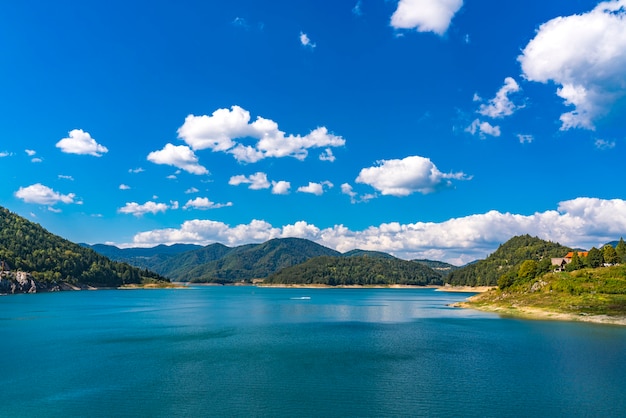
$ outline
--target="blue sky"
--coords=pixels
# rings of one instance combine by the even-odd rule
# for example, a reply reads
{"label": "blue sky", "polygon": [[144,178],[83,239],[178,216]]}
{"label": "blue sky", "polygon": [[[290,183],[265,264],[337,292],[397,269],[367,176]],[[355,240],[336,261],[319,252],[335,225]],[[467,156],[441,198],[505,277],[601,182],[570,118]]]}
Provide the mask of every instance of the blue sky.
{"label": "blue sky", "polygon": [[626,0],[598,1],[569,0],[512,2],[464,0],[256,1],[32,1],[0,4],[0,204],[73,242],[108,243],[123,246],[149,246],[181,242],[207,245],[218,241],[231,246],[289,236],[304,237],[341,251],[357,248],[385,251],[404,258],[430,258],[462,264],[487,255],[512,236],[526,233],[568,245],[589,248],[626,235],[626,189],[624,181],[626,146]]}

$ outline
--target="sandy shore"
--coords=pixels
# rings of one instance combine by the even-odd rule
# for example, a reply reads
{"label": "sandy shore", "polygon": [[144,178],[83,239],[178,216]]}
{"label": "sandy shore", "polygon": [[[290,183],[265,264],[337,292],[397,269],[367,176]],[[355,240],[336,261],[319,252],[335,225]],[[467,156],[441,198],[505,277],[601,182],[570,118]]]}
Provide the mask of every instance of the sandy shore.
{"label": "sandy shore", "polygon": [[504,317],[512,317],[524,319],[537,320],[571,321],[604,324],[608,324],[626,326],[626,316],[590,315],[555,312],[533,307],[515,306],[504,307],[495,305],[476,305],[466,301],[453,304],[452,306],[496,313]]}
{"label": "sandy shore", "polygon": [[438,286],[436,291],[448,292],[471,293],[483,293],[495,288],[497,286],[459,286],[445,285],[443,286]]}
{"label": "sandy shore", "polygon": [[373,288],[374,289],[425,289],[430,288],[437,289],[442,286],[435,286],[429,285],[425,286],[413,285],[339,285],[333,286],[321,284],[265,284],[259,283],[254,285],[260,287],[283,288],[300,288],[309,289],[326,288],[330,289],[334,288],[355,289]]}

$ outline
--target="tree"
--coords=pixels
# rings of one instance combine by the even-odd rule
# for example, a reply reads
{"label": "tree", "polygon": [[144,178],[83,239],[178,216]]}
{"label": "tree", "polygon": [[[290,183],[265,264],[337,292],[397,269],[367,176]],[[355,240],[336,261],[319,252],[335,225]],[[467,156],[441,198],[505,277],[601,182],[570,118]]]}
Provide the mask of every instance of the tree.
{"label": "tree", "polygon": [[602,249],[603,254],[604,262],[608,264],[617,264],[621,261],[617,253],[615,248],[611,245],[607,244]]}
{"label": "tree", "polygon": [[592,247],[589,251],[587,256],[586,259],[587,264],[589,267],[596,268],[602,266],[604,261],[602,251],[601,251],[595,247]]}
{"label": "tree", "polygon": [[583,263],[579,256],[577,251],[573,251],[573,254],[572,259],[570,263],[566,265],[566,271],[572,271],[580,269],[583,267]]}
{"label": "tree", "polygon": [[529,280],[535,278],[537,274],[537,262],[534,260],[525,260],[520,266],[518,273],[518,278],[525,280]]}
{"label": "tree", "polygon": [[617,254],[619,258],[622,263],[626,262],[626,244],[624,241],[623,237],[621,237],[615,249]]}

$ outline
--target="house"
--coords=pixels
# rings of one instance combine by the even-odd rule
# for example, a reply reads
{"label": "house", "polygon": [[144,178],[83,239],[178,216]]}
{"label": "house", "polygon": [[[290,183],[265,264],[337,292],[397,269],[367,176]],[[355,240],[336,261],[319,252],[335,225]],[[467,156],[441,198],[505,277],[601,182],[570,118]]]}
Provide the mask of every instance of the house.
{"label": "house", "polygon": [[[568,252],[564,257],[560,258],[551,258],[551,265],[556,266],[554,271],[556,272],[565,271],[565,266],[571,262],[575,252]],[[579,258],[584,258],[588,256],[588,251],[579,251],[578,254]]]}

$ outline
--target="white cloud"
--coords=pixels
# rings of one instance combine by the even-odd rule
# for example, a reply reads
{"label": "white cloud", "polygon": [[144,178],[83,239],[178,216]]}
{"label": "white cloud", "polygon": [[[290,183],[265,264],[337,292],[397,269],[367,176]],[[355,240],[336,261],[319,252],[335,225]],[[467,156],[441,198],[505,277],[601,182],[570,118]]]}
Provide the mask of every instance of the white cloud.
{"label": "white cloud", "polygon": [[199,175],[209,174],[209,171],[198,163],[198,159],[194,152],[188,147],[183,145],[177,146],[168,143],[162,150],[151,152],[147,157],[148,160],[156,164],[170,165],[186,171],[192,174]]}
{"label": "white cloud", "polygon": [[332,149],[328,148],[326,148],[323,153],[320,154],[319,158],[321,161],[325,161],[334,162],[336,159],[332,151]]}
{"label": "white cloud", "polygon": [[[164,203],[158,203],[151,201],[149,201],[143,204],[140,204],[133,202],[126,203],[124,207],[117,209],[119,213],[127,214],[131,214],[138,217],[142,216],[145,214],[150,213],[155,214],[159,212],[165,213],[171,207]],[[174,202],[174,207],[171,209],[176,209],[178,206],[177,202]]]}
{"label": "white cloud", "polygon": [[143,168],[139,167],[140,168],[133,169],[129,169],[129,173],[131,173],[135,174],[140,173],[146,171]]}
{"label": "white cloud", "polygon": [[0,158],[8,157],[13,155],[12,153],[8,152],[4,151],[6,152],[0,152]]}
{"label": "white cloud", "polygon": [[626,0],[600,2],[592,11],[582,14],[555,18],[541,25],[535,36],[524,49],[518,59],[521,64],[523,74],[528,80],[544,83],[551,81],[560,86],[556,94],[564,100],[565,105],[575,107],[572,111],[563,113],[560,118],[562,123],[561,130],[575,128],[594,129],[596,121],[610,112],[612,106],[626,95]]}
{"label": "white cloud", "polygon": [[64,179],[67,180],[74,181],[74,178],[72,176],[68,175],[58,175],[59,180],[60,179]]}
{"label": "white cloud", "polygon": [[533,135],[525,134],[517,134],[517,138],[518,138],[520,143],[524,144],[525,143],[531,143],[534,141],[534,137]]}
{"label": "white cloud", "polygon": [[354,232],[341,224],[322,229],[303,221],[277,228],[262,220],[254,220],[250,223],[233,226],[210,220],[192,220],[184,222],[180,227],[142,232],[134,236],[133,243],[121,246],[153,246],[159,244],[188,243],[203,245],[218,242],[231,246],[265,241],[272,238],[289,237],[306,238],[342,252],[358,248],[368,250],[384,251],[405,259],[426,258],[445,261],[460,265],[486,256],[497,249],[499,245],[516,235],[528,234],[573,247],[588,248],[601,245],[626,234],[626,201],[621,199],[607,200],[591,198],[579,198],[559,203],[558,209],[526,215],[503,213],[495,211],[451,219],[440,223],[422,222],[403,224],[394,222],[382,224]]}
{"label": "white cloud", "polygon": [[183,209],[191,209],[189,208],[204,210],[211,209],[215,209],[225,207],[229,207],[233,205],[232,202],[222,203],[224,204],[218,204],[209,200],[210,199],[198,197],[188,201],[183,207]]}
{"label": "white cloud", "polygon": [[129,190],[130,188],[131,187],[125,184],[120,184],[119,187],[120,190]]}
{"label": "white cloud", "polygon": [[391,26],[397,29],[415,29],[420,32],[433,32],[439,35],[445,34],[455,14],[459,11],[463,4],[463,0],[400,0],[397,8],[391,18]]}
{"label": "white cloud", "polygon": [[[515,110],[519,108],[509,99],[509,95],[520,90],[518,83],[511,77],[506,77],[503,85],[497,93],[495,97],[489,100],[488,104],[481,104],[478,111],[482,115],[494,118],[501,118],[505,116],[509,116],[513,114]],[[473,99],[476,100],[476,94]]]}
{"label": "white cloud", "polygon": [[34,157],[36,158],[32,158],[31,161],[33,163],[39,163],[43,162],[43,159],[42,158]]}
{"label": "white cloud", "polygon": [[266,174],[262,172],[258,172],[247,177],[244,175],[239,175],[231,177],[228,184],[230,185],[237,186],[241,184],[249,184],[249,189],[254,190],[266,189],[270,187],[270,183],[267,178]]}
{"label": "white cloud", "polygon": [[185,191],[185,194],[191,194],[199,192],[199,190],[197,188],[193,187],[190,188]]}
{"label": "white cloud", "polygon": [[488,121],[483,121],[476,119],[467,127],[466,127],[465,131],[473,135],[478,135],[481,139],[485,139],[487,135],[498,137],[501,135],[500,127],[491,125]]}
{"label": "white cloud", "polygon": [[108,152],[107,148],[97,143],[88,132],[85,132],[81,129],[75,129],[69,132],[69,137],[61,139],[56,145],[56,147],[61,149],[62,152],[67,153],[83,155],[90,155],[99,157]]}
{"label": "white cloud", "polygon": [[288,194],[291,187],[291,186],[290,182],[286,181],[272,181],[272,194],[283,195],[284,195]]}
{"label": "white cloud", "polygon": [[301,45],[302,45],[306,47],[315,48],[316,46],[316,44],[311,42],[311,41],[307,34],[302,32],[300,32],[299,38]]}
{"label": "white cloud", "polygon": [[348,183],[344,183],[340,185],[342,194],[348,195],[351,199],[351,203],[356,203],[356,199],[357,193],[353,191],[353,187],[349,184]]}
{"label": "white cloud", "polygon": [[594,144],[598,149],[604,150],[611,149],[615,148],[616,143],[613,141],[609,141],[601,139],[597,139]]}
{"label": "white cloud", "polygon": [[439,189],[451,186],[451,179],[460,180],[470,179],[463,173],[443,173],[427,158],[419,156],[410,156],[400,160],[396,159],[379,161],[377,166],[362,169],[356,179],[356,183],[368,184],[385,195],[406,196],[416,192],[424,194],[431,193]]}
{"label": "white cloud", "polygon": [[[271,120],[260,117],[250,124],[251,117],[248,111],[238,106],[233,106],[229,109],[218,109],[210,116],[204,115],[200,116],[188,115],[184,123],[178,130],[178,136],[194,150],[200,150],[209,149],[215,152],[224,152],[232,154],[238,161],[252,163],[267,158],[293,157],[303,161],[306,157],[310,148],[337,147],[345,145],[345,140],[341,137],[329,133],[326,127],[318,127],[305,136],[297,135],[287,135],[278,129],[278,124]],[[252,138],[258,140],[254,146],[244,145],[235,139]]]}
{"label": "white cloud", "polygon": [[71,193],[64,195],[55,191],[47,186],[38,183],[25,187],[20,187],[16,193],[15,191],[15,196],[27,203],[33,203],[47,205],[53,205],[60,202],[67,204],[74,203],[75,194]]}
{"label": "white cloud", "polygon": [[37,153],[36,152],[35,150],[26,149],[25,152],[27,155],[32,157],[33,156]]}
{"label": "white cloud", "polygon": [[319,196],[323,194],[325,190],[325,186],[328,190],[333,187],[332,183],[328,181],[324,181],[320,183],[309,182],[307,186],[302,186],[297,189],[297,193],[298,192],[313,194]]}

